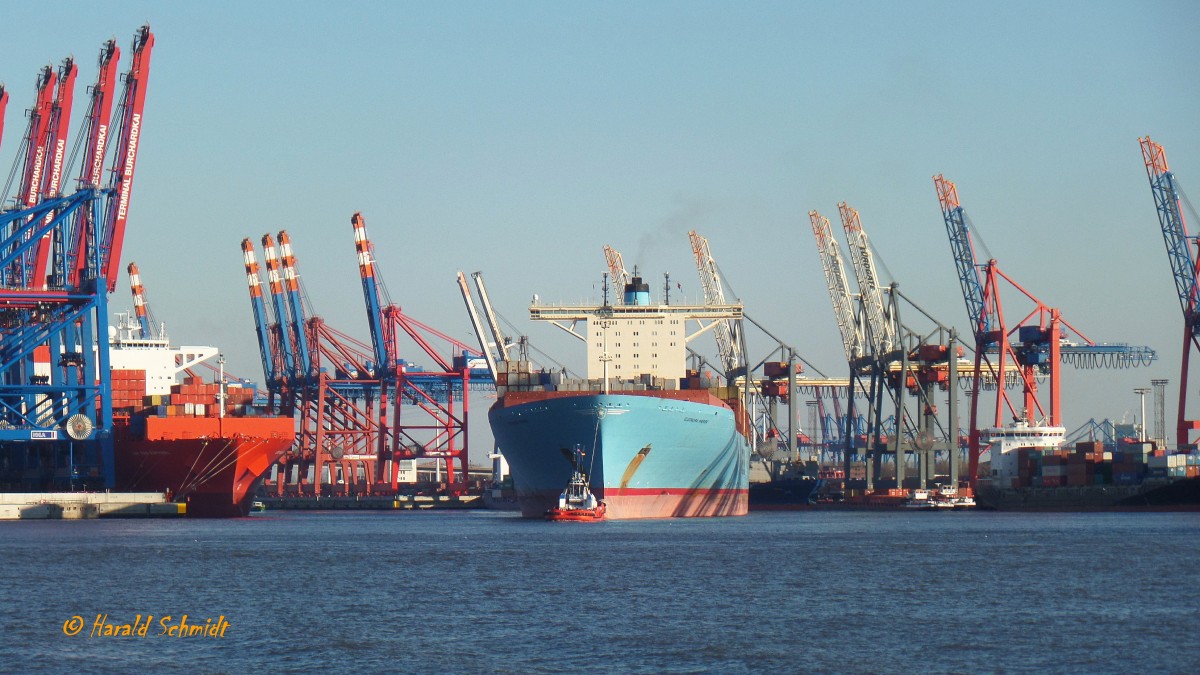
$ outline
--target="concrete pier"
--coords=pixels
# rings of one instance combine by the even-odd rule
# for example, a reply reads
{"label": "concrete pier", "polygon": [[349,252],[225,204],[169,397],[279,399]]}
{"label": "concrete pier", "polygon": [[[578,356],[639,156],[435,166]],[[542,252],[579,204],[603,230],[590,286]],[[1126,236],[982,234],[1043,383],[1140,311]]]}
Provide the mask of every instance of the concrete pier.
{"label": "concrete pier", "polygon": [[481,495],[416,495],[370,496],[364,495],[353,497],[270,497],[257,500],[263,503],[267,510],[401,510],[427,509],[470,509],[483,507]]}
{"label": "concrete pier", "polygon": [[54,492],[48,493],[0,493],[0,520],[49,519],[137,518],[142,517],[180,517],[186,514],[185,505],[168,501],[164,493],[123,493]]}

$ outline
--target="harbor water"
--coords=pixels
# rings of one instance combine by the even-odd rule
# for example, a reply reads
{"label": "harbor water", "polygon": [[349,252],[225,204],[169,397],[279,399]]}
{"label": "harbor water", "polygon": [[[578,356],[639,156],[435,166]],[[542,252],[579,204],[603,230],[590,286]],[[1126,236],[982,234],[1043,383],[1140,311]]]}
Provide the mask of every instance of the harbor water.
{"label": "harbor water", "polygon": [[1200,673],[1200,513],[978,513],[756,512],[741,518],[548,523],[490,511],[399,512],[271,512],[234,520],[116,520],[0,523],[0,559],[6,578],[0,586],[0,669],[12,672],[450,672],[454,673],[671,672]]}

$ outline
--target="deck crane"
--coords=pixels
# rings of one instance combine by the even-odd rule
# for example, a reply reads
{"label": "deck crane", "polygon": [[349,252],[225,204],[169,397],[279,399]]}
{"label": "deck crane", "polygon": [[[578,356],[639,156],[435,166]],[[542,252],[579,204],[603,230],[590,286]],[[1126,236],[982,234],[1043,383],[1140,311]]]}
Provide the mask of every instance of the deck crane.
{"label": "deck crane", "polygon": [[1200,428],[1200,420],[1187,419],[1187,391],[1189,384],[1189,362],[1193,350],[1200,350],[1200,273],[1197,267],[1197,240],[1188,231],[1181,207],[1180,196],[1174,174],[1169,168],[1164,148],[1146,136],[1139,141],[1165,244],[1184,319],[1176,430],[1178,448],[1193,446],[1191,433]]}
{"label": "deck crane", "polygon": [[471,321],[474,332],[481,350],[488,365],[488,369],[495,381],[499,371],[498,366],[497,350],[493,349],[486,336],[483,325],[476,308],[474,299],[463,272],[461,270],[457,272],[457,282]]}
{"label": "deck crane", "polygon": [[[515,346],[519,347],[520,352],[524,352],[529,343],[522,337],[515,344],[512,339],[505,335],[501,328],[485,285],[481,271],[472,272],[472,279],[476,287],[487,324],[498,355],[498,363],[510,361],[509,351]],[[522,359],[528,359],[527,354],[519,356]]]}
{"label": "deck crane", "polygon": [[[730,383],[745,372],[741,324],[726,319],[717,320],[714,333],[725,377]],[[690,239],[705,297],[705,305],[726,305],[723,283],[716,262],[711,253],[708,241],[694,230],[689,232]]]}
{"label": "deck crane", "polygon": [[630,282],[630,274],[625,268],[621,254],[611,246],[605,245],[603,249],[611,278],[618,289],[622,288]]}
{"label": "deck crane", "polygon": [[115,291],[118,274],[141,131],[151,55],[154,43],[154,37],[148,24],[140,28],[135,36],[132,48],[132,62],[129,70],[124,77],[124,88],[119,114],[121,121],[118,127],[117,150],[113,160],[111,186],[113,193],[105,219],[101,241],[101,276],[106,280],[108,293]]}
{"label": "deck crane", "polygon": [[[458,278],[459,285],[482,350],[494,380],[497,373],[501,371],[501,365],[506,370],[510,358],[508,353],[511,348],[519,345],[523,348],[528,344],[522,339],[519,343],[515,343],[503,333],[487,292],[482,273],[478,271],[471,274],[487,325],[487,334],[485,332],[464,275],[459,271]],[[486,338],[490,333],[491,341]],[[527,355],[519,357],[525,359]]]}
{"label": "deck crane", "polygon": [[139,328],[140,337],[144,339],[160,338],[154,319],[145,300],[145,293],[138,267],[135,262],[130,262],[126,269],[132,293],[135,318]]}
{"label": "deck crane", "polygon": [[[98,74],[96,82],[91,88],[91,97],[84,125],[83,146],[84,150],[77,180],[79,189],[99,188],[103,182],[104,161],[107,153],[118,62],[120,52],[115,40],[109,40],[102,46],[98,60]],[[64,264],[67,284],[76,287],[84,276],[89,276],[85,270],[96,262],[79,253],[88,249],[88,243],[99,235],[95,230],[95,220],[89,209],[80,209],[77,214],[70,237],[71,244],[67,251],[68,260]]]}
{"label": "deck crane", "polygon": [[[933,177],[975,340],[975,362],[971,401],[968,479],[974,487],[981,450],[978,410],[980,383],[987,374],[997,383],[993,426],[1002,427],[1010,418],[1035,426],[1045,423],[1053,427],[1061,427],[1060,386],[1061,363],[1068,363],[1080,367],[1129,367],[1147,365],[1157,357],[1153,349],[1120,344],[1096,344],[1063,318],[1059,309],[1047,306],[1000,270],[995,258],[981,264],[976,256],[974,243],[954,184],[939,174]],[[1002,280],[1033,302],[1034,308],[1015,325],[1006,323],[1000,294]],[[1022,386],[1023,400],[1019,408],[1007,394],[1009,363],[1016,368],[1016,381]],[[1043,405],[1038,396],[1037,378],[1048,374],[1050,388],[1048,405]],[[1068,330],[1084,344],[1067,342]]]}

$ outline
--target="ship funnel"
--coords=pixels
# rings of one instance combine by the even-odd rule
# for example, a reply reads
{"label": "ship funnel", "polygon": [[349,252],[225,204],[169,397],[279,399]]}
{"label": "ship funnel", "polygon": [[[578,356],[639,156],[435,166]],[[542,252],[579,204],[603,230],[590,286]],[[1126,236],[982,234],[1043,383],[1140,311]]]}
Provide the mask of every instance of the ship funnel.
{"label": "ship funnel", "polygon": [[645,306],[650,306],[650,298],[649,285],[643,281],[637,274],[635,269],[635,274],[628,283],[624,287],[624,305]]}

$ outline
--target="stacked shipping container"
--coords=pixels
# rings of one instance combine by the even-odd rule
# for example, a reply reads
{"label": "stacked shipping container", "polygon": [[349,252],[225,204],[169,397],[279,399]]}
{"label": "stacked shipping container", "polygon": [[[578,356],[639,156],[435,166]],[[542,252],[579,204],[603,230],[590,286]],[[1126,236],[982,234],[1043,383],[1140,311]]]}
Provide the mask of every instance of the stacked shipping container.
{"label": "stacked shipping container", "polygon": [[1065,449],[1046,451],[1023,448],[1017,450],[1018,476],[1012,479],[1012,488],[1033,487],[1077,487],[1095,485],[1137,485],[1147,478],[1183,478],[1200,476],[1200,453],[1193,451],[1187,454],[1168,454],[1164,449],[1153,449],[1150,443],[1138,443],[1123,445],[1116,452],[1105,452],[1103,442],[1079,442],[1073,450]]}
{"label": "stacked shipping container", "polygon": [[[146,395],[146,370],[112,369],[111,374],[113,393],[113,409],[119,413],[136,413],[167,417],[219,417],[221,412],[220,401],[221,386],[216,383],[206,383],[199,377],[191,376],[184,378],[184,383],[171,385],[169,394]],[[239,417],[253,414],[254,388],[230,385],[225,390],[225,415]]]}

